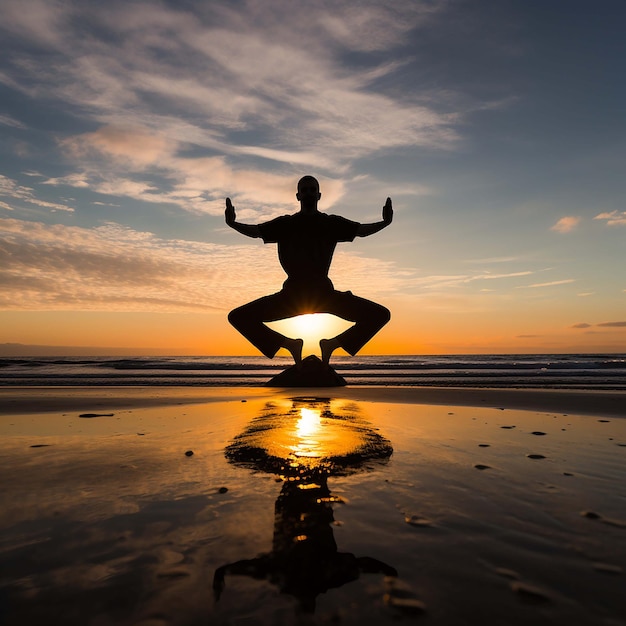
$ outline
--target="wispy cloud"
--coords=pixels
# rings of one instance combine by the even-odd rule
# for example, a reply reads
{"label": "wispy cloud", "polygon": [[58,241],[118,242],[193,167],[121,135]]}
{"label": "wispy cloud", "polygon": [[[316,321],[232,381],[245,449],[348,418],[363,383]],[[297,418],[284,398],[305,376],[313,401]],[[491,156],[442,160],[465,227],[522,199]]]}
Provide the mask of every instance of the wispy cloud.
{"label": "wispy cloud", "polygon": [[466,259],[464,262],[474,264],[497,264],[515,262],[520,260],[520,257],[512,256],[504,256],[502,257],[493,257],[478,259]]}
{"label": "wispy cloud", "polygon": [[[525,270],[516,272],[500,273],[482,272],[474,274],[463,274],[435,275],[416,277],[411,280],[412,284],[424,289],[445,289],[454,288],[470,284],[475,282],[503,280],[531,275],[536,272],[529,270]],[[487,291],[482,289],[480,291]]]}
{"label": "wispy cloud", "polygon": [[519,286],[516,288],[520,289],[541,288],[562,285],[571,283],[576,282],[576,279],[565,279],[563,280],[553,281],[549,282],[530,284],[532,285]]}
{"label": "wispy cloud", "polygon": [[618,321],[614,322],[604,322],[595,324],[583,323],[578,323],[570,327],[576,329],[585,329],[590,328],[593,326],[604,328],[626,328],[626,321]]}
{"label": "wispy cloud", "polygon": [[0,114],[0,124],[12,127],[19,128],[25,128],[25,125],[21,122],[10,116],[5,114]]}
{"label": "wispy cloud", "polygon": [[[20,185],[15,181],[1,174],[0,175],[0,197],[10,198],[19,201],[54,210],[73,212],[73,208],[69,206],[43,200],[36,195],[36,191],[33,188]],[[15,209],[7,203],[2,202],[0,205],[9,210]]]}
{"label": "wispy cloud", "polygon": [[[170,203],[190,212],[223,215],[225,197],[230,195],[235,203],[242,203],[240,217],[259,220],[293,210],[295,199],[295,183],[293,175],[262,172],[257,169],[233,168],[223,156],[187,157],[178,154],[179,144],[154,134],[142,127],[135,128],[103,127],[96,132],[74,137],[63,142],[65,149],[78,161],[90,163],[79,172],[46,180],[44,184],[58,186],[66,185],[81,188],[88,188],[99,193],[120,198],[125,197],[149,203]],[[322,179],[324,203],[330,207],[341,198],[345,188],[341,181]]]}
{"label": "wispy cloud", "polygon": [[[181,240],[169,240],[111,223],[92,229],[38,223],[6,218],[0,220],[0,306],[5,309],[42,310],[225,311],[248,300],[277,291],[285,278],[277,261],[275,247],[252,242],[242,245],[222,245]],[[367,298],[404,290],[406,285],[395,264],[339,251],[336,256],[332,277],[338,288],[350,288]]]}
{"label": "wispy cloud", "polygon": [[[387,2],[334,2],[331,10],[312,1],[290,2],[279,0],[266,5],[248,0],[232,5],[225,3],[198,3],[181,10],[155,2],[110,2],[108,6],[35,2],[25,11],[17,0],[7,0],[3,29],[22,42],[1,80],[34,97],[54,98],[80,110],[99,130],[65,140],[64,146],[81,170],[55,180],[83,185],[101,193],[117,192],[148,201],[173,202],[186,209],[216,212],[209,198],[223,195],[228,177],[251,197],[255,181],[268,176],[264,163],[284,169],[285,175],[264,181],[270,193],[296,170],[311,168],[337,176],[348,171],[353,160],[392,148],[422,146],[447,149],[455,144],[459,112],[450,112],[450,102],[438,107],[435,99],[404,88],[401,95],[376,88],[377,81],[394,75],[402,63],[376,62],[376,55],[364,56],[360,69],[344,65],[345,54],[366,54],[401,46],[406,36],[447,6],[445,2]],[[137,175],[157,174],[159,167],[171,179],[172,189],[160,197],[148,182],[142,190]],[[246,166],[228,164],[228,156],[255,160]],[[27,45],[47,54],[30,54]]]}
{"label": "wispy cloud", "polygon": [[551,230],[561,233],[566,233],[570,232],[576,228],[580,222],[582,218],[575,216],[566,216],[559,219],[551,228]]}
{"label": "wispy cloud", "polygon": [[626,211],[621,212],[614,210],[615,211],[601,213],[594,217],[594,219],[601,220],[605,220],[608,226],[621,226],[626,225]]}

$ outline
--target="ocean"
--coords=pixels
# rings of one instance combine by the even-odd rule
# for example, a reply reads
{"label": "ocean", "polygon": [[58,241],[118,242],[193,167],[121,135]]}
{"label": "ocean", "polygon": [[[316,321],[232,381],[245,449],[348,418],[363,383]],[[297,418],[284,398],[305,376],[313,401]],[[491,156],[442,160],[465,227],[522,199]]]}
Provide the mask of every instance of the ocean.
{"label": "ocean", "polygon": [[[331,364],[347,381],[348,385],[462,387],[552,389],[626,390],[626,354],[545,354],[541,355],[515,355],[377,356],[333,357]],[[0,386],[260,386],[293,362],[289,357],[277,357],[272,360],[260,356],[232,357],[136,357],[130,358],[100,357],[22,357],[0,358]]]}

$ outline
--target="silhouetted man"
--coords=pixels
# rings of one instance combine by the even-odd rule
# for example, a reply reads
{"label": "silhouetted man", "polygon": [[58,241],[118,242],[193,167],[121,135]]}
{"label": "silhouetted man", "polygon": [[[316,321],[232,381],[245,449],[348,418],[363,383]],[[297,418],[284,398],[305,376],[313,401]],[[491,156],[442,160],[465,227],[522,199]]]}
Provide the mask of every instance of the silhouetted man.
{"label": "silhouetted man", "polygon": [[300,201],[300,211],[292,215],[285,215],[259,225],[242,224],[236,221],[236,214],[230,198],[226,199],[225,219],[228,225],[246,236],[263,239],[264,243],[277,243],[280,263],[288,276],[280,292],[261,298],[233,310],[229,315],[229,322],[268,358],[272,358],[282,346],[289,351],[297,364],[301,362],[303,340],[289,338],[267,327],[264,323],[310,313],[329,313],[355,323],[352,327],[332,339],[320,339],[322,361],[328,364],[333,351],[340,347],[353,356],[391,319],[389,309],[348,292],[337,291],[327,276],[336,244],[371,235],[392,223],[393,213],[391,199],[387,198],[382,214],[382,221],[368,224],[361,224],[342,217],[319,212],[317,206],[321,197],[318,180],[311,176],[305,176],[298,182],[296,198]]}

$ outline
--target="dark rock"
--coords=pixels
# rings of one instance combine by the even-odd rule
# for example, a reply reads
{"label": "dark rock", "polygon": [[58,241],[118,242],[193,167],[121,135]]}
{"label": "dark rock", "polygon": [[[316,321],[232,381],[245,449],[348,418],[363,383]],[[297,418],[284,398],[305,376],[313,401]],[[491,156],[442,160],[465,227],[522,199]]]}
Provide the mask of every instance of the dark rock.
{"label": "dark rock", "polygon": [[224,494],[228,492],[228,488],[224,486],[218,489],[218,491],[220,494]]}
{"label": "dark rock", "polygon": [[79,415],[79,418],[90,418],[103,417],[107,417],[114,416],[114,413],[106,413],[108,414],[100,413],[85,413]]}
{"label": "dark rock", "polygon": [[345,386],[346,382],[344,378],[337,374],[332,367],[323,363],[316,355],[311,355],[303,359],[300,365],[293,365],[274,377],[266,383],[266,386],[273,387],[322,387]]}
{"label": "dark rock", "polygon": [[191,450],[189,450],[185,452],[185,454],[188,458],[189,457],[193,456],[194,452]]}

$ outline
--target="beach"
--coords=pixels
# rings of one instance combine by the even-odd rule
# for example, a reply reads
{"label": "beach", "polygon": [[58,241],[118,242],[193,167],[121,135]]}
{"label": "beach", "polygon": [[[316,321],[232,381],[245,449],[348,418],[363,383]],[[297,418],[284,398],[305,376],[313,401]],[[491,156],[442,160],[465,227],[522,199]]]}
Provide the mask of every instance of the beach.
{"label": "beach", "polygon": [[71,625],[312,624],[381,624],[416,621],[425,624],[626,624],[623,596],[626,567],[626,395],[621,391],[381,387],[274,389],[262,387],[108,387],[7,387],[0,389],[0,452],[2,548],[0,554],[0,622],[9,625],[59,623]]}

